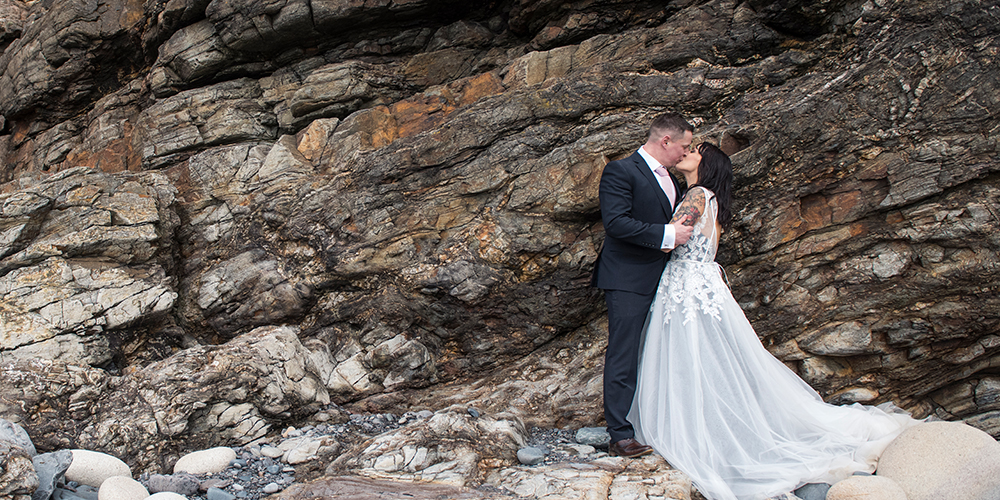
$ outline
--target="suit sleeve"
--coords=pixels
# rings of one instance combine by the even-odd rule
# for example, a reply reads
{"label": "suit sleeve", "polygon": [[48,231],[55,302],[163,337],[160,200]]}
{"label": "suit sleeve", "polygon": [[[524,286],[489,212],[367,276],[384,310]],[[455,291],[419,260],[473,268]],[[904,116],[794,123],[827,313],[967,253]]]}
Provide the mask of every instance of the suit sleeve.
{"label": "suit sleeve", "polygon": [[623,241],[647,248],[659,249],[663,243],[664,229],[664,224],[650,224],[633,218],[633,195],[634,183],[640,180],[638,177],[628,174],[626,165],[619,161],[615,161],[607,164],[602,174],[599,191],[599,197],[602,219],[607,235]]}

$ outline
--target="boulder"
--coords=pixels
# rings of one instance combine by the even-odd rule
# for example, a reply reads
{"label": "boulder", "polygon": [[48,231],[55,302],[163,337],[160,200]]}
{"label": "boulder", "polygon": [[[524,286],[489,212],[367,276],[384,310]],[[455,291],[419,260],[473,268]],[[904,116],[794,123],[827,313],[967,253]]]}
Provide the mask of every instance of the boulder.
{"label": "boulder", "polygon": [[852,476],[834,484],[826,494],[826,500],[908,500],[906,494],[899,484],[887,477],[877,476]]}
{"label": "boulder", "polygon": [[226,469],[232,460],[236,459],[236,453],[232,448],[226,447],[215,447],[209,449],[193,452],[183,456],[175,463],[173,470],[174,474],[185,472],[191,474],[211,474],[220,472]]}
{"label": "boulder", "polygon": [[66,472],[65,477],[67,481],[74,481],[81,484],[100,488],[106,479],[116,476],[132,477],[131,471],[128,465],[116,457],[103,453],[87,450],[71,450],[72,456],[72,461]]}
{"label": "boulder", "polygon": [[55,492],[56,486],[64,481],[65,474],[72,462],[73,458],[71,451],[67,450],[61,450],[54,452],[35,455],[32,459],[33,464],[39,479],[39,486],[32,495],[32,500],[47,500]]}
{"label": "boulder", "polygon": [[907,429],[891,442],[879,460],[876,475],[894,480],[905,492],[908,500],[933,500],[943,498],[954,500],[980,500],[990,498],[1000,498],[1000,444],[988,434],[964,423],[952,422],[928,422]]}

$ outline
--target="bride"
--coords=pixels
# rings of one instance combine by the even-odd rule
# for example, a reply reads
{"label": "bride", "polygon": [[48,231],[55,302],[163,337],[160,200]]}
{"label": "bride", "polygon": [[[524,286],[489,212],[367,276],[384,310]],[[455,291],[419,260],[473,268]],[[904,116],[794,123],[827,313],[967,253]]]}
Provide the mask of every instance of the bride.
{"label": "bride", "polygon": [[788,492],[807,482],[833,483],[858,471],[872,472],[882,450],[904,428],[917,422],[895,407],[836,406],[824,403],[816,392],[765,349],[727,287],[714,260],[720,234],[730,221],[731,161],[714,145],[703,143],[676,166],[691,186],[674,215],[675,220],[689,216],[696,221],[690,241],[676,248],[661,277],[651,311],[640,360],[637,390],[628,418],[635,428],[637,440],[650,446],[676,468],[688,474],[698,489],[710,500],[757,500]]}

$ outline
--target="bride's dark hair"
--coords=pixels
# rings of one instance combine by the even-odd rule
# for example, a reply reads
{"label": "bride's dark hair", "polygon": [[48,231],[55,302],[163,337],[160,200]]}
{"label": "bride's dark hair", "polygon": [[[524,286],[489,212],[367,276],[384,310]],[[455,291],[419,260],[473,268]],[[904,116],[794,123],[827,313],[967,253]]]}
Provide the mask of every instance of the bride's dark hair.
{"label": "bride's dark hair", "polygon": [[702,157],[699,165],[697,185],[703,186],[715,193],[719,208],[717,220],[723,228],[728,229],[732,219],[731,206],[731,195],[733,175],[731,159],[721,149],[707,142],[703,142],[696,148]]}

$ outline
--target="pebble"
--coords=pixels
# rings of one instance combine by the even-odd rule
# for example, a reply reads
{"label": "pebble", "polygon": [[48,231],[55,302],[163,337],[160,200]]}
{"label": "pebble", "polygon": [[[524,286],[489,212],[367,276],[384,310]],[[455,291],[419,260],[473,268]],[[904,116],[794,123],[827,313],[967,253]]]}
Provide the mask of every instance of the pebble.
{"label": "pebble", "polygon": [[832,485],[825,483],[808,483],[795,490],[794,494],[802,500],[825,500]]}
{"label": "pebble", "polygon": [[576,441],[581,444],[593,446],[597,448],[607,449],[610,443],[610,436],[605,427],[587,427],[577,430],[575,437]]}
{"label": "pebble", "polygon": [[144,483],[150,493],[171,492],[186,496],[198,494],[200,482],[196,476],[186,473],[179,473],[172,475],[165,475],[155,474],[150,476]]}
{"label": "pebble", "polygon": [[98,488],[69,481],[65,488],[61,487],[56,488],[52,496],[52,500],[98,500],[98,496],[99,492]]}
{"label": "pebble", "polygon": [[545,449],[537,447],[525,447],[517,450],[517,457],[520,463],[527,465],[536,465],[543,462],[548,452]]}
{"label": "pebble", "polygon": [[262,490],[264,493],[269,494],[276,493],[282,489],[280,485],[274,482],[271,482],[264,486]]}
{"label": "pebble", "polygon": [[207,500],[235,500],[236,496],[218,488],[210,488],[207,492]]}

